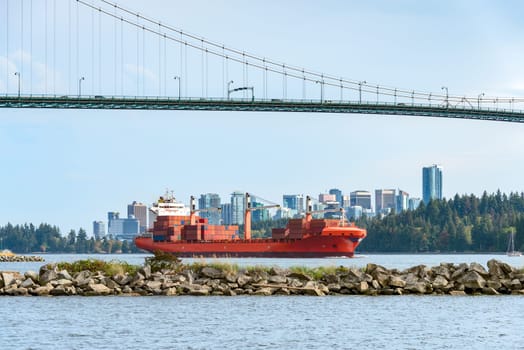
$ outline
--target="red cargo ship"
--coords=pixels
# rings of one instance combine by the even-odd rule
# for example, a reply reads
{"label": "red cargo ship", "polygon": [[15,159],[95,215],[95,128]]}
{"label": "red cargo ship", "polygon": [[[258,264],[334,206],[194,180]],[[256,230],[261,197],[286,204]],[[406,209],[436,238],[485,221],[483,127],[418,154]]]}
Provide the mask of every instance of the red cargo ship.
{"label": "red cargo ship", "polygon": [[265,207],[251,208],[250,195],[246,194],[244,221],[245,231],[243,240],[239,238],[237,225],[209,225],[207,219],[201,218],[195,214],[200,210],[195,210],[194,198],[191,199],[191,208],[189,215],[185,215],[183,204],[176,202],[174,197],[162,198],[150,209],[156,217],[153,228],[148,234],[136,237],[135,242],[137,247],[152,252],[158,250],[175,254],[180,257],[263,257],[278,258],[345,257],[352,257],[356,248],[362,239],[366,238],[366,230],[357,227],[353,224],[345,222],[343,214],[341,220],[331,219],[313,219],[310,201],[308,196],[306,217],[299,219],[290,219],[286,228],[272,229],[272,238],[256,239],[251,239],[251,211]]}

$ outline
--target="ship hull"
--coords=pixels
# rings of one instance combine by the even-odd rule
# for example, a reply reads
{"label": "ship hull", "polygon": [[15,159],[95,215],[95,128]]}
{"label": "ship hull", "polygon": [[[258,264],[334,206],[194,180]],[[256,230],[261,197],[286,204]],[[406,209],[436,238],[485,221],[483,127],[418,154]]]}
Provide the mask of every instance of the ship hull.
{"label": "ship hull", "polygon": [[313,236],[300,239],[284,239],[280,240],[270,239],[237,240],[229,241],[194,241],[156,242],[147,237],[138,237],[134,240],[137,247],[151,252],[158,250],[174,254],[180,257],[256,257],[279,258],[311,258],[334,257],[353,257],[354,252],[360,241],[361,240],[354,237],[340,236]]}

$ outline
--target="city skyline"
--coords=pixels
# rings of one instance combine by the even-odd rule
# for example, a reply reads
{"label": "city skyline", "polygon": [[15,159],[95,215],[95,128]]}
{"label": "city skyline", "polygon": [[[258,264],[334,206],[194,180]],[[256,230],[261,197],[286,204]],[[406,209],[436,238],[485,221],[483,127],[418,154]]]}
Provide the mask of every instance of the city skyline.
{"label": "city skyline", "polygon": [[[440,164],[447,170],[443,196],[448,198],[456,194],[523,191],[520,175],[524,172],[521,151],[524,145],[522,124],[398,116],[329,115],[294,113],[105,111],[29,110],[3,109],[0,115],[0,158],[4,171],[0,174],[3,221],[15,224],[48,222],[61,228],[62,234],[81,227],[88,229],[102,214],[138,199],[147,204],[151,203],[168,188],[173,188],[178,199],[186,203],[191,195],[214,192],[224,198],[237,188],[279,202],[282,193],[309,193],[314,196],[333,187],[347,193],[359,189],[401,188],[413,197],[422,197],[420,169],[429,164]],[[217,42],[319,71],[384,85],[439,92],[444,85],[453,94],[515,96],[524,95],[524,51],[520,45],[524,30],[520,16],[524,3],[513,1],[498,4],[487,1],[443,1],[431,5],[413,1],[361,3],[329,1],[322,5],[312,2],[254,2],[247,4],[234,0],[226,5],[202,0],[181,4],[168,1],[153,1],[144,9],[143,1],[127,0],[120,4]],[[20,41],[12,31],[9,52],[0,47],[0,94],[9,84],[9,91],[14,93],[25,54],[14,45]],[[170,96],[177,96],[178,81],[173,80],[167,87]],[[94,81],[87,71],[83,85],[88,94]],[[197,78],[187,82],[197,96],[201,81]],[[310,87],[306,93],[312,98],[320,97],[320,87]],[[36,211],[27,207],[34,201],[46,204]],[[28,68],[26,64],[21,87],[27,89]],[[10,82],[2,81],[7,67]],[[88,50],[92,44],[86,41],[81,49]],[[274,93],[281,92],[281,85],[276,85]],[[350,99],[359,99],[354,91]]]}

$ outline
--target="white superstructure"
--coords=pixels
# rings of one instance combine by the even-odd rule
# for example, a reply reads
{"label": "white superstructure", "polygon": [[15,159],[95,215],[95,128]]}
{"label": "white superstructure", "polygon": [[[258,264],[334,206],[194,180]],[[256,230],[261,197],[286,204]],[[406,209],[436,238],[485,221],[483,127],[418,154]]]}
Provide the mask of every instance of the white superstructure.
{"label": "white superstructure", "polygon": [[156,220],[157,216],[190,216],[190,208],[183,203],[177,202],[172,192],[170,194],[167,190],[165,195],[160,197],[157,202],[153,203],[149,210],[149,222],[151,227]]}

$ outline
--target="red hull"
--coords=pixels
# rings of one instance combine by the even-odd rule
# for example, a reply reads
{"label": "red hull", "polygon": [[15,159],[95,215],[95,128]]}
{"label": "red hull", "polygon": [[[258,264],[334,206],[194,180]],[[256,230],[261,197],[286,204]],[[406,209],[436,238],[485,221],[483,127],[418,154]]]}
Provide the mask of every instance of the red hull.
{"label": "red hull", "polygon": [[280,240],[270,239],[237,240],[221,241],[192,241],[156,242],[148,237],[139,237],[135,238],[135,243],[137,247],[152,252],[156,250],[175,254],[181,257],[256,257],[283,258],[301,258],[341,256],[352,257],[356,248],[360,242],[360,239],[355,237],[341,236],[336,235],[330,236],[318,235],[320,236],[312,236],[301,239],[284,239]]}

